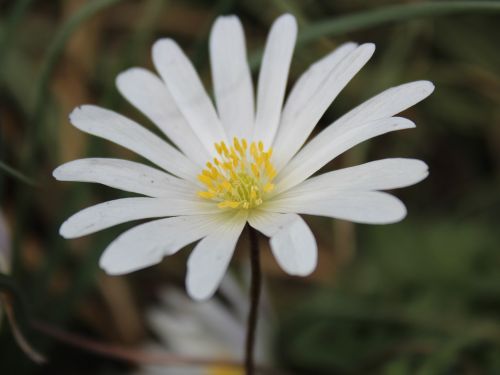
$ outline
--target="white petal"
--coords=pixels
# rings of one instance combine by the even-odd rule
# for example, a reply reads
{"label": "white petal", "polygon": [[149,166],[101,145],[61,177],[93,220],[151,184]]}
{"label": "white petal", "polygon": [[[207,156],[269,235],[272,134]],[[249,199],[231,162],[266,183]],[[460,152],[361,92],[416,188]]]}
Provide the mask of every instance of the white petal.
{"label": "white petal", "polygon": [[292,275],[306,276],[313,272],[317,264],[317,245],[313,234],[308,226],[301,217],[295,214],[283,214],[271,212],[255,211],[249,216],[249,224],[270,238],[271,249],[278,263],[284,271]]}
{"label": "white petal", "polygon": [[274,166],[279,170],[297,151],[304,143],[318,122],[332,102],[354,76],[366,63],[370,59],[375,49],[374,44],[368,43],[360,46],[352,50],[352,45],[348,44],[341,48],[338,53],[334,54],[327,60],[330,64],[330,70],[325,72],[324,66],[326,63],[322,61],[320,66],[311,68],[302,82],[298,82],[304,92],[300,95],[302,100],[291,97],[291,102],[286,104],[281,121],[280,128],[273,147],[274,151]]}
{"label": "white petal", "polygon": [[66,220],[62,225],[60,229],[60,234],[66,238],[75,238],[99,231],[129,221],[149,218],[184,215],[193,215],[208,214],[220,212],[220,209],[212,203],[208,202],[202,202],[194,197],[192,200],[181,199],[153,198],[137,197],[139,198],[126,198],[109,201],[86,208],[78,212]]}
{"label": "white petal", "polygon": [[234,136],[247,139],[252,135],[254,118],[254,105],[252,81],[246,55],[245,40],[242,25],[237,16],[226,16],[217,18],[214,24],[210,36],[210,54],[212,77],[216,102],[219,115],[228,137],[231,141]]}
{"label": "white petal", "polygon": [[54,177],[60,181],[73,181],[99,183],[111,187],[152,197],[181,197],[188,198],[196,195],[196,186],[184,180],[180,179],[161,171],[143,164],[120,159],[102,158],[89,158],[85,159],[75,160],[64,164],[55,169],[53,173]]}
{"label": "white petal", "polygon": [[272,200],[262,206],[262,209],[271,212],[280,212],[285,213],[290,212],[331,217],[360,223],[373,224],[387,224],[397,222],[403,219],[406,215],[406,209],[403,203],[395,197],[387,193],[370,191],[332,191],[327,193],[320,193],[316,194],[312,193],[298,197],[278,199]]}
{"label": "white petal", "polygon": [[139,68],[132,68],[118,75],[116,80],[116,84],[122,95],[145,115],[186,155],[191,159],[203,167],[210,157],[180,111],[164,83],[161,79],[151,72],[145,69]]}
{"label": "white petal", "polygon": [[311,96],[316,90],[320,84],[324,82],[326,78],[334,67],[348,54],[358,47],[357,43],[349,42],[343,44],[327,55],[310,66],[298,79],[291,90],[286,101],[283,111],[283,117],[286,118],[307,104]]}
{"label": "white petal", "polygon": [[262,141],[266,148],[271,146],[279,124],[283,100],[285,93],[289,69],[297,34],[297,25],[294,17],[289,14],[285,14],[277,19],[274,23],[268,37],[263,57],[258,83],[256,116],[253,140]]}
{"label": "white petal", "polygon": [[424,162],[414,159],[393,158],[369,162],[361,165],[337,170],[330,172],[308,179],[295,187],[285,192],[279,196],[279,199],[300,196],[307,194],[319,194],[324,192],[330,195],[333,191],[346,190],[385,190],[399,188],[412,185],[422,180],[428,176],[428,167]]}
{"label": "white petal", "polygon": [[159,263],[164,256],[173,254],[185,246],[200,239],[216,229],[219,224],[218,216],[206,215],[186,216],[172,217],[153,221],[134,227],[117,237],[106,249],[100,259],[100,266],[109,274],[117,275],[131,272]]}
{"label": "white petal", "polygon": [[210,154],[214,154],[214,142],[227,141],[225,132],[217,115],[215,109],[198,76],[192,64],[179,47],[172,39],[161,39],[154,44],[153,49],[153,60],[156,68],[164,80],[178,107],[189,123],[195,133]]}
{"label": "white petal", "polygon": [[90,134],[106,139],[133,151],[161,167],[167,171],[178,176],[189,180],[196,181],[196,177],[199,172],[199,168],[190,160],[180,152],[157,136],[143,127],[129,119],[115,112],[91,105],[77,107],[70,115],[70,120],[73,125],[79,129]]}
{"label": "white petal", "polygon": [[376,120],[393,116],[403,111],[421,101],[431,94],[434,89],[434,85],[428,81],[416,81],[390,88],[375,96],[345,114],[334,123],[336,127],[349,127],[355,124],[360,124]]}
{"label": "white petal", "polygon": [[199,300],[207,299],[213,295],[222,279],[225,273],[235,248],[238,239],[246,223],[247,215],[245,211],[240,211],[233,217],[222,224],[214,231],[209,235],[200,241],[190,255],[187,265],[186,287],[189,294],[192,298]]}
{"label": "white petal", "polygon": [[303,148],[278,175],[275,190],[276,194],[292,187],[303,181],[314,173],[334,158],[347,150],[364,141],[387,132],[416,127],[410,120],[396,117],[378,120],[346,128],[337,128],[334,123],[325,129],[313,139],[309,142]]}

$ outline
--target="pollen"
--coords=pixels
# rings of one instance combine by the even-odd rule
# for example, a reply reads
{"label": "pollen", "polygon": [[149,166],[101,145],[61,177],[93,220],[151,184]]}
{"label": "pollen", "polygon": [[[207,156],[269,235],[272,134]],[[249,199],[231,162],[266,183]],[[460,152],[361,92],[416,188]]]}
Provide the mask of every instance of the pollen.
{"label": "pollen", "polygon": [[221,208],[242,209],[252,209],[262,204],[267,196],[274,188],[273,180],[277,173],[271,162],[272,152],[271,147],[266,151],[262,142],[253,142],[249,143],[244,139],[234,137],[232,144],[227,144],[223,141],[214,144],[217,155],[212,161],[206,163],[206,168],[198,175],[198,179],[206,189],[197,193],[199,197],[213,201]]}

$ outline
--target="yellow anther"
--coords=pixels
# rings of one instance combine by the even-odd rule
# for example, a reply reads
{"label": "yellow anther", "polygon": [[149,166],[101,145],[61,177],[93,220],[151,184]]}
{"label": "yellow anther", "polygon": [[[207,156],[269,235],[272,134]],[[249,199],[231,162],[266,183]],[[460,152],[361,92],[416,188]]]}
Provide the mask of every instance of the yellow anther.
{"label": "yellow anther", "polygon": [[255,142],[252,142],[250,146],[250,155],[251,153],[252,157],[256,157],[255,156],[257,152],[257,148],[255,144]]}
{"label": "yellow anther", "polygon": [[225,157],[229,153],[228,149],[224,141],[223,141],[219,144],[221,145],[221,149]]}
{"label": "yellow anther", "polygon": [[216,192],[210,191],[201,191],[197,193],[199,197],[203,198],[210,199],[214,198],[216,196]]}
{"label": "yellow anther", "polygon": [[270,163],[266,163],[265,168],[266,173],[269,178],[269,179],[273,180],[276,175],[276,172],[274,168]]}
{"label": "yellow anther", "polygon": [[252,172],[255,177],[258,178],[260,177],[260,173],[256,163],[252,163],[251,166]]}
{"label": "yellow anther", "polygon": [[274,188],[274,184],[268,182],[264,185],[263,189],[265,192],[269,192],[273,190]]}
{"label": "yellow anther", "polygon": [[213,182],[213,181],[210,177],[205,175],[206,174],[201,174],[199,175],[198,176],[198,180],[204,184],[208,186],[212,186]]}
{"label": "yellow anther", "polygon": [[274,167],[271,162],[272,149],[265,151],[263,141],[249,143],[244,139],[234,137],[232,143],[227,144],[223,141],[213,144],[218,155],[214,157],[212,162],[207,162],[206,167],[198,176],[198,180],[204,184],[207,190],[198,192],[199,197],[213,201],[222,209],[252,209],[262,204],[267,194],[274,189],[273,180],[276,174]]}
{"label": "yellow anther", "polygon": [[244,154],[244,152],[243,148],[240,143],[238,139],[239,138],[234,137],[233,141],[234,147],[239,154],[242,155]]}
{"label": "yellow anther", "polygon": [[225,201],[218,203],[218,207],[221,208],[237,208],[240,206],[241,202],[235,201]]}
{"label": "yellow anther", "polygon": [[255,189],[252,189],[250,193],[250,197],[253,201],[254,200],[257,198],[257,191],[256,193]]}

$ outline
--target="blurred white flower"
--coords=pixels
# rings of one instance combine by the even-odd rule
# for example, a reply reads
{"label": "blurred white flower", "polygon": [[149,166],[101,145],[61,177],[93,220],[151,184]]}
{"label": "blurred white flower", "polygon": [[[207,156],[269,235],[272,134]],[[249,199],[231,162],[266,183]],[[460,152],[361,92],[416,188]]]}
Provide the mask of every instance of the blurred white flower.
{"label": "blurred white flower", "polygon": [[[224,299],[224,303],[219,299],[213,299],[194,305],[191,300],[174,288],[165,288],[160,296],[160,304],[149,310],[147,317],[151,330],[159,339],[162,345],[154,344],[148,344],[148,350],[154,351],[166,347],[169,353],[186,358],[212,358],[232,360],[241,362],[243,358],[246,329],[246,312],[248,303],[234,279],[228,273],[221,283],[220,294]],[[243,374],[242,370],[225,366],[216,366],[185,365],[181,366],[145,366],[138,370],[134,375],[153,375],[157,374],[166,375],[232,375]],[[265,312],[261,316],[256,348],[256,362],[260,364],[269,363],[269,324],[267,303],[260,307]]]}
{"label": "blurred white flower", "polygon": [[77,108],[69,115],[72,124],[83,131],[107,139],[131,150],[160,167],[163,171],[139,163],[117,159],[95,158],[72,161],[57,168],[53,173],[58,180],[94,182],[146,196],[113,200],[84,209],[63,223],[59,233],[66,238],[80,237],[121,223],[140,219],[164,217],[129,229],[113,241],[101,257],[100,264],[109,274],[123,274],[155,264],[190,243],[200,240],[189,257],[186,283],[189,294],[196,299],[205,299],[213,295],[225,273],[240,234],[247,223],[269,237],[272,251],[281,267],[291,275],[308,275],[316,268],[317,246],[310,229],[298,214],[320,215],[363,223],[381,224],[397,222],[406,215],[405,205],[395,197],[381,191],[415,184],[427,176],[427,165],[421,161],[410,159],[385,159],[310,177],[340,154],[363,141],[385,133],[416,126],[410,120],[393,116],[426,98],[433,90],[432,83],[425,81],[412,82],[388,89],[355,108],[327,127],[305,144],[313,129],[337,95],[370,58],[375,48],[373,44],[346,43],[311,66],[297,81],[284,103],[288,73],[297,34],[295,17],[287,14],[276,19],[268,36],[257,86],[255,109],[253,86],[246,56],[244,35],[240,21],[236,16],[218,17],[210,33],[210,56],[216,108],[212,103],[191,63],[172,39],[161,39],[154,44],[152,58],[160,77],[142,68],[132,68],[117,76],[117,86],[122,95],[146,115],[171,140],[175,147],[129,119],[109,110],[90,105]]}

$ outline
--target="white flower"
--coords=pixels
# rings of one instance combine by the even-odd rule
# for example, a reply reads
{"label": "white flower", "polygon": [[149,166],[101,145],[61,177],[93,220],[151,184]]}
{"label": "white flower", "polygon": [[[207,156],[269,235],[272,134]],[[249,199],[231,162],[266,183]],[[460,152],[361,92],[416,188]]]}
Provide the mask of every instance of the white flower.
{"label": "white flower", "polygon": [[425,81],[412,82],[388,89],[355,108],[327,127],[305,145],[306,140],[332,101],[374,53],[374,44],[346,43],[310,67],[298,80],[284,103],[287,77],[297,33],[296,21],[292,15],[283,15],[275,21],[268,36],[257,86],[255,109],[253,87],[246,57],[244,36],[240,20],[234,16],[217,18],[210,35],[210,55],[216,110],[189,60],[172,39],[161,39],[153,45],[152,58],[160,77],[141,68],[132,68],[117,76],[117,87],[124,97],[146,115],[169,138],[176,148],[131,120],[111,111],[91,105],[81,106],[71,113],[70,122],[82,131],[107,139],[135,152],[165,171],[121,159],[95,158],[72,161],[57,168],[53,175],[60,180],[98,183],[146,196],[113,200],[84,209],[63,223],[59,233],[66,238],[80,237],[128,221],[149,218],[162,218],[135,227],[122,234],[109,245],[100,259],[100,264],[109,274],[123,274],[155,264],[192,242],[200,240],[189,257],[186,283],[189,294],[196,299],[206,299],[214,293],[227,268],[239,236],[247,223],[269,237],[272,251],[281,267],[291,275],[308,275],[316,268],[317,247],[310,229],[298,214],[320,215],[363,223],[383,224],[400,221],[407,214],[403,203],[393,196],[380,191],[412,185],[428,175],[426,163],[411,159],[384,159],[311,177],[316,172],[341,153],[370,138],[392,131],[414,127],[413,121],[395,115],[427,97],[433,90],[432,83]]}
{"label": "white flower", "polygon": [[[173,288],[165,288],[160,290],[158,304],[148,310],[146,314],[149,329],[153,332],[160,342],[155,344],[150,342],[145,345],[148,351],[153,352],[167,349],[171,354],[186,358],[216,358],[242,362],[245,342],[247,313],[249,303],[241,291],[241,284],[228,272],[221,282],[219,290],[224,301],[214,298],[204,303],[195,304],[184,294]],[[168,366],[143,366],[133,375],[176,374],[202,375],[207,374],[242,374],[242,370],[224,366],[202,366],[198,365]],[[256,362],[260,364],[269,364],[270,342],[269,338],[270,324],[268,311],[269,307],[265,305],[261,307],[256,348]]]}

